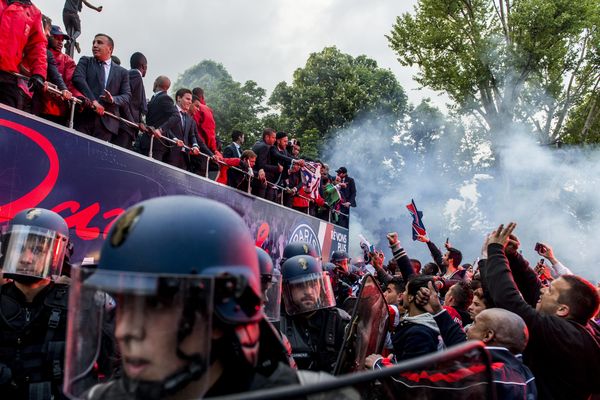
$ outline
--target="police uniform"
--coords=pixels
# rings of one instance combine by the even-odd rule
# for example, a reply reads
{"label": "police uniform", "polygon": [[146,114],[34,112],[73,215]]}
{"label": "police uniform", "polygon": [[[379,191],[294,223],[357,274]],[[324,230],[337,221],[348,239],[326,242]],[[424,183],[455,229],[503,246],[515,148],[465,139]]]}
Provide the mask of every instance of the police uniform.
{"label": "police uniform", "polygon": [[332,372],[344,340],[345,329],[351,318],[349,314],[341,309],[334,307],[328,309],[318,310],[309,317],[299,316],[293,317],[286,315],[281,319],[280,327],[282,332],[287,336],[292,348],[292,356],[297,363],[298,369],[306,370]]}
{"label": "police uniform", "polygon": [[63,375],[68,297],[68,289],[66,285],[50,283],[37,294],[32,303],[27,303],[24,294],[11,282],[0,287],[0,362],[7,367],[11,375],[10,381],[5,374],[0,390],[3,398],[18,399],[37,399],[64,398],[61,388]]}
{"label": "police uniform", "polygon": [[292,355],[298,365],[298,369],[305,369],[316,371],[333,372],[338,355],[344,341],[345,329],[350,320],[349,314],[343,310],[335,307],[336,303],[329,274],[323,270],[320,264],[314,257],[307,255],[299,255],[287,259],[282,266],[283,296],[285,310],[280,323],[280,331],[289,338],[292,349]]}

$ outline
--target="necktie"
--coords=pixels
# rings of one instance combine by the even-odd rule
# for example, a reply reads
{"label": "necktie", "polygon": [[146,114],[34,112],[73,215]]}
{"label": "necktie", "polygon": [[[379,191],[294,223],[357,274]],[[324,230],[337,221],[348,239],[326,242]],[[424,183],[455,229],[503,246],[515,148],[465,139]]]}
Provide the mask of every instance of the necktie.
{"label": "necktie", "polygon": [[106,72],[105,68],[106,62],[104,61],[98,61],[98,63],[100,67],[100,78],[104,89],[106,88],[107,80]]}
{"label": "necktie", "polygon": [[185,129],[185,113],[184,111],[180,111],[181,119],[182,130],[183,129]]}

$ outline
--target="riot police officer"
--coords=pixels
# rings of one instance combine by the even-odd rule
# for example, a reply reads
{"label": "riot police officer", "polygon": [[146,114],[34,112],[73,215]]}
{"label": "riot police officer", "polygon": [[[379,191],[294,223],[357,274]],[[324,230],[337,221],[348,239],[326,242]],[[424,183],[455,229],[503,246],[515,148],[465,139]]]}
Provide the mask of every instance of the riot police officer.
{"label": "riot police officer", "polygon": [[330,262],[336,266],[331,273],[333,289],[337,305],[343,307],[344,303],[348,298],[353,296],[355,291],[358,287],[360,277],[352,272],[349,271],[349,258],[346,252],[342,251],[334,251],[330,258]]}
{"label": "riot police officer", "polygon": [[261,282],[261,292],[263,295],[263,309],[265,316],[269,322],[276,323],[280,320],[281,308],[281,275],[280,271],[274,268],[272,260],[269,254],[259,247],[256,247],[256,252],[258,257]]}
{"label": "riot police officer", "polygon": [[[65,390],[72,398],[101,399],[146,399],[210,397],[299,382],[296,372],[287,365],[285,350],[271,325],[265,320],[262,310],[262,294],[257,256],[254,244],[242,218],[225,205],[204,198],[183,196],[166,196],[145,201],[131,207],[114,224],[101,250],[99,267],[93,271],[83,268],[74,271],[72,279],[73,308],[68,327],[74,340],[67,344],[67,373],[65,377]],[[122,357],[122,377],[94,386],[84,385],[82,379],[95,364],[98,345],[97,340],[107,296],[113,299],[116,313],[114,334]]]}
{"label": "riot police officer", "polygon": [[287,259],[282,267],[283,297],[285,312],[281,320],[281,330],[288,338],[292,347],[292,354],[298,365],[298,369],[305,369],[316,371],[332,372],[339,352],[343,344],[345,328],[350,319],[348,313],[335,307],[335,300],[330,279],[327,273],[323,271],[321,265],[315,258],[308,255],[298,255]]}
{"label": "riot police officer", "polygon": [[0,287],[0,392],[4,399],[57,399],[64,398],[62,391],[63,370],[68,299],[68,286],[53,281],[60,275],[68,243],[69,233],[67,225],[63,218],[54,212],[39,208],[31,208],[19,212],[10,222],[1,240],[2,269],[3,278],[12,280]]}

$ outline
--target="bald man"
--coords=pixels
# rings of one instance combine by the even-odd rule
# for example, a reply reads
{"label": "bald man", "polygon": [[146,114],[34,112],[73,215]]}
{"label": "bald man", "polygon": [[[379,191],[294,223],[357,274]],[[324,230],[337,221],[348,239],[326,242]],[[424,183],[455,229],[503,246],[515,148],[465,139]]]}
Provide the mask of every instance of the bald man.
{"label": "bald man", "polygon": [[[537,392],[534,377],[529,368],[523,364],[521,354],[527,345],[529,338],[528,328],[523,319],[515,313],[499,308],[491,308],[480,312],[467,332],[467,338],[473,340],[480,340],[484,342],[491,357],[494,387],[497,399],[537,399]],[[458,324],[441,305],[437,293],[430,282],[427,287],[420,288],[417,294],[416,302],[434,317],[445,345],[449,347],[463,342],[467,339]]]}
{"label": "bald man", "polygon": [[[154,94],[147,105],[146,125],[156,128],[164,124],[174,115],[178,114],[173,98],[168,95],[168,91],[170,87],[171,83],[170,79],[165,76],[158,76],[154,82],[153,89]],[[153,146],[152,158],[162,161],[166,161],[166,156],[168,153],[169,148],[164,145],[155,138]],[[145,155],[149,155],[150,143],[150,134],[145,134],[140,137],[139,146],[140,152]]]}
{"label": "bald man", "polygon": [[534,377],[529,369],[523,364],[521,355],[527,344],[530,335],[523,319],[515,313],[499,308],[490,308],[479,313],[467,333],[468,339],[484,341],[492,359],[495,387],[498,399],[534,399],[538,396]]}

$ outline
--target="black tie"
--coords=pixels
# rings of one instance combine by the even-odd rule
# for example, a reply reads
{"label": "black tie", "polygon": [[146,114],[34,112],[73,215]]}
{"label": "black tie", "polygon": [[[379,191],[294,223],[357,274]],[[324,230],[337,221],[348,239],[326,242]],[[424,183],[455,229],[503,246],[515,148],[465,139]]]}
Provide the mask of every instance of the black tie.
{"label": "black tie", "polygon": [[182,129],[185,129],[185,119],[186,113],[184,111],[180,111],[181,117]]}
{"label": "black tie", "polygon": [[98,63],[100,67],[100,77],[103,88],[105,88],[106,84],[106,77],[104,65],[107,63],[104,61],[98,61]]}

